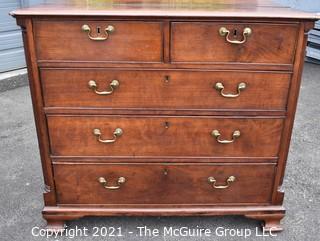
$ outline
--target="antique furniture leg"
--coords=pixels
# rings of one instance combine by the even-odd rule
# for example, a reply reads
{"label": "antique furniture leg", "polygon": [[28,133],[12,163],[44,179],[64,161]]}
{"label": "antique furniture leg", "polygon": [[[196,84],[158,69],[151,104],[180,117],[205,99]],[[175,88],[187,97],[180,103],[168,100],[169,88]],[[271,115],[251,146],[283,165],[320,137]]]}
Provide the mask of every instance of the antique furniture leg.
{"label": "antique furniture leg", "polygon": [[267,213],[264,213],[260,214],[246,214],[245,217],[262,221],[262,226],[264,231],[278,232],[283,230],[283,228],[281,224],[280,223],[281,219],[284,218],[285,214],[283,213],[270,213],[272,214]]}

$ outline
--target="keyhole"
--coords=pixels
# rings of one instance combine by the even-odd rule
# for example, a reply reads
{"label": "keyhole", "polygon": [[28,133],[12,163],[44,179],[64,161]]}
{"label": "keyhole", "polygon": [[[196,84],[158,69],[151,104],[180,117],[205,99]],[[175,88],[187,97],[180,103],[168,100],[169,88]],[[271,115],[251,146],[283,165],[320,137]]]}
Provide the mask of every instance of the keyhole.
{"label": "keyhole", "polygon": [[237,31],[236,28],[233,32],[234,37],[238,36],[237,35]]}
{"label": "keyhole", "polygon": [[100,34],[100,29],[101,29],[98,25],[97,29],[97,33]]}
{"label": "keyhole", "polygon": [[166,75],[164,81],[166,82],[164,83],[169,83],[170,81],[170,76]]}
{"label": "keyhole", "polygon": [[170,126],[170,123],[167,121],[165,121],[164,126],[167,130]]}

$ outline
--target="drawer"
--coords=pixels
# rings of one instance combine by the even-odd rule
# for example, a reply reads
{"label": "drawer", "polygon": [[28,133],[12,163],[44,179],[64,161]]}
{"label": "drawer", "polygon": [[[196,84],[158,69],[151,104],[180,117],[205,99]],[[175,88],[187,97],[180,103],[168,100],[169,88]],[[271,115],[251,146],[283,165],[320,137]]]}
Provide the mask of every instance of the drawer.
{"label": "drawer", "polygon": [[[243,71],[194,71],[168,70],[156,71],[100,69],[41,69],[41,79],[43,88],[45,107],[83,107],[116,108],[130,108],[179,109],[218,109],[222,110],[229,109],[264,110],[285,110],[291,75],[284,73],[249,72]],[[112,82],[117,80],[118,86],[112,87]],[[223,89],[219,87],[219,83],[223,85]],[[93,88],[88,85],[93,82]]]}
{"label": "drawer", "polygon": [[[294,52],[298,36],[298,25],[296,24],[247,23],[231,22],[226,23],[222,22],[173,22],[171,30],[171,60],[174,62],[197,62],[201,63],[205,62],[234,63],[255,63],[278,64],[292,64],[294,59]],[[222,27],[229,31],[229,35],[221,36],[219,31]],[[251,33],[249,36],[245,30],[250,29]],[[238,43],[229,43],[234,41],[238,41]],[[242,41],[246,42],[239,44]]]}
{"label": "drawer", "polygon": [[65,116],[50,115],[47,117],[50,139],[52,156],[156,156],[160,157],[189,156],[214,157],[277,157],[282,129],[284,120],[273,118],[252,118],[208,117],[163,117],[141,116]]}
{"label": "drawer", "polygon": [[54,172],[58,203],[63,204],[160,204],[219,204],[256,203],[269,203],[271,197],[275,168],[275,164],[232,164],[228,165],[218,164],[114,164],[56,164],[54,167]]}
{"label": "drawer", "polygon": [[[162,62],[162,27],[161,23],[151,22],[102,21],[35,21],[34,25],[37,56],[39,60],[53,60],[76,61],[104,61],[127,62]],[[91,31],[89,34],[82,30],[83,25],[87,25]],[[104,30],[109,26],[113,26],[114,30],[112,33]],[[108,39],[96,41],[89,38],[94,38],[99,37]],[[100,34],[96,33],[100,30]]]}

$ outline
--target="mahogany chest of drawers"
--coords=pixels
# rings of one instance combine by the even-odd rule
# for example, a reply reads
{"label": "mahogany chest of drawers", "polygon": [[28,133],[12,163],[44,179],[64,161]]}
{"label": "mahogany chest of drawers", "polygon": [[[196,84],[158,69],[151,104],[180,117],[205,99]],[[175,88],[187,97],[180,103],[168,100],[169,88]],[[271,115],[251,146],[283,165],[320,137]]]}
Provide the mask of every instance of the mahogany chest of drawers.
{"label": "mahogany chest of drawers", "polygon": [[280,221],[284,216],[282,184],[298,95],[306,42],[306,34],[318,16],[275,5],[270,1],[216,1],[193,3],[174,1],[118,1],[112,3],[92,4],[47,5],[19,10],[12,13],[22,28],[45,185],[43,216],[51,228],[60,228],[65,221],[87,216],[135,215],[243,215],[247,217],[262,220],[266,229],[281,230]]}

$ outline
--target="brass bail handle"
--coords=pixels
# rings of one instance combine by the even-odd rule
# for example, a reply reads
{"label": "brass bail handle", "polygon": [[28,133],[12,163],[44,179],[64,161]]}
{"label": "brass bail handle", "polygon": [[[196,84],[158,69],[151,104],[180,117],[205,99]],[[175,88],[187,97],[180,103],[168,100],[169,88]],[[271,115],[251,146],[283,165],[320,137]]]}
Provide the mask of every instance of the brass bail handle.
{"label": "brass bail handle", "polygon": [[105,33],[103,34],[106,36],[101,36],[93,37],[91,34],[92,31],[89,25],[85,24],[84,25],[83,24],[81,28],[82,30],[82,31],[86,32],[89,38],[90,39],[94,41],[102,41],[107,40],[110,34],[111,33],[115,31],[115,30],[114,26],[110,25],[107,26],[104,30]]}
{"label": "brass bail handle", "polygon": [[216,185],[216,181],[217,182],[215,178],[211,176],[212,177],[208,177],[208,183],[213,185],[211,186],[216,189],[225,189],[229,187],[231,183],[235,181],[236,180],[235,176],[229,176],[226,180],[226,185]]}
{"label": "brass bail handle", "polygon": [[221,36],[225,36],[226,41],[232,44],[244,44],[247,40],[247,39],[252,33],[252,29],[248,27],[244,28],[242,35],[243,35],[243,39],[241,41],[237,40],[232,40],[229,38],[230,32],[226,27],[221,27],[219,30],[220,37]]}
{"label": "brass bail handle", "polygon": [[111,95],[115,90],[116,89],[118,88],[120,84],[118,80],[112,80],[109,85],[109,90],[101,91],[98,90],[98,86],[95,80],[90,80],[88,83],[88,87],[93,90],[96,94],[101,95]]}
{"label": "brass bail handle", "polygon": [[116,142],[117,138],[119,137],[123,134],[123,130],[120,128],[116,128],[113,133],[113,139],[103,139],[101,138],[102,134],[100,129],[96,128],[94,129],[93,130],[93,134],[96,136],[97,140],[98,141],[102,143],[109,144],[107,143],[112,143]]}
{"label": "brass bail handle", "polygon": [[239,130],[235,130],[232,135],[232,140],[221,140],[220,137],[221,135],[219,131],[217,130],[213,130],[211,133],[212,137],[214,137],[218,143],[225,144],[233,143],[236,139],[240,137],[240,133],[241,134]]}
{"label": "brass bail handle", "polygon": [[104,177],[100,177],[99,176],[98,181],[105,189],[114,190],[119,189],[121,186],[122,183],[123,185],[126,181],[125,177],[119,177],[117,181],[117,184],[119,185],[115,186],[108,186],[108,182]]}
{"label": "brass bail handle", "polygon": [[245,90],[247,86],[247,84],[243,82],[239,83],[237,87],[237,92],[236,94],[228,93],[224,93],[224,88],[225,88],[223,84],[224,83],[218,82],[214,86],[216,90],[220,92],[220,95],[226,98],[235,98],[240,96],[241,91]]}

